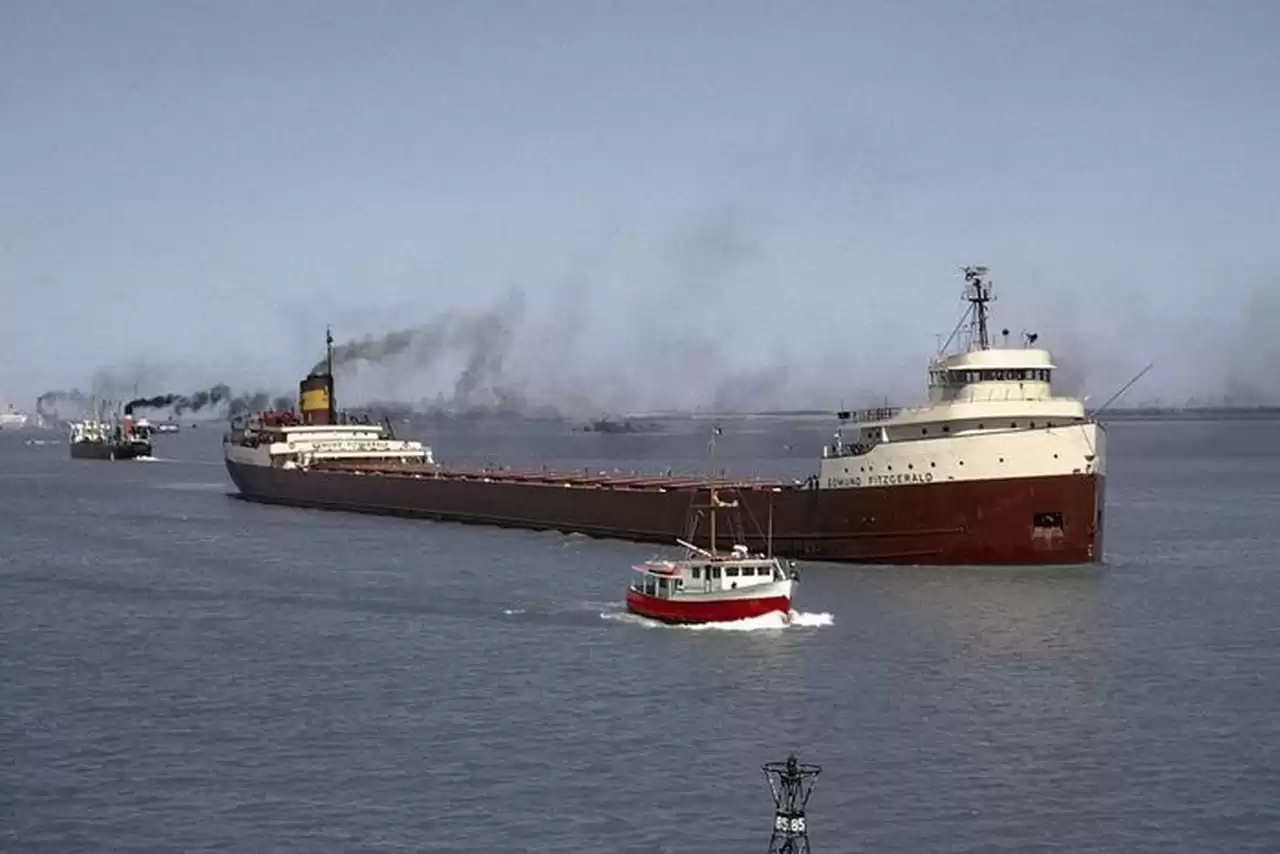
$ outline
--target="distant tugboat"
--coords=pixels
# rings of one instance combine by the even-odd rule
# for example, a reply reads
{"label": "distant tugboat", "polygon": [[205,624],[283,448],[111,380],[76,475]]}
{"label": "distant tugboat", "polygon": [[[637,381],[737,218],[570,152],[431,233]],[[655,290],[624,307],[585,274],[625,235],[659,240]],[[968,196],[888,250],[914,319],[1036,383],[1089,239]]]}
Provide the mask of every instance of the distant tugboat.
{"label": "distant tugboat", "polygon": [[19,411],[10,403],[5,410],[0,413],[0,430],[7,428],[16,429],[24,427],[28,422],[29,418],[27,414]]}
{"label": "distant tugboat", "polygon": [[70,455],[76,459],[123,460],[152,456],[149,425],[145,423],[135,423],[131,416],[126,415],[121,419],[110,421],[94,418],[71,423],[69,439]]}

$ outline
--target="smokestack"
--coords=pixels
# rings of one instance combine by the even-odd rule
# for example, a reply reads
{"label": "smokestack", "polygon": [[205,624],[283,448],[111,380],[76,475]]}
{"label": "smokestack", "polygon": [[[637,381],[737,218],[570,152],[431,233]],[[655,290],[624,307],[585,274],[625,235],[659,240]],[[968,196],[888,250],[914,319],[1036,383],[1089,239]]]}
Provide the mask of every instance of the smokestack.
{"label": "smokestack", "polygon": [[301,381],[299,388],[299,407],[302,423],[308,425],[322,425],[335,423],[333,412],[332,376],[323,374],[313,374]]}
{"label": "smokestack", "polygon": [[323,371],[315,370],[299,384],[299,410],[303,424],[314,425],[335,424],[337,420],[333,388],[332,361],[332,348],[333,340],[330,328],[326,327],[326,355]]}

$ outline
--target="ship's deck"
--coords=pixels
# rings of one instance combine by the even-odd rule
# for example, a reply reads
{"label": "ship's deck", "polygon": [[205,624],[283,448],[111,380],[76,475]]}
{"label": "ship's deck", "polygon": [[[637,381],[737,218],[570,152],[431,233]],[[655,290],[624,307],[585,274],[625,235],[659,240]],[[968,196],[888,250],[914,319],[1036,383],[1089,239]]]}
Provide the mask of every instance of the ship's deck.
{"label": "ship's deck", "polygon": [[[461,481],[644,491],[675,491],[705,489],[712,483],[706,475],[667,475],[632,472],[577,472],[542,470],[519,470],[507,468],[448,468],[426,465],[370,462],[336,461],[317,463],[313,468],[323,471],[408,478],[430,478]],[[775,491],[800,489],[803,483],[796,481],[749,479],[722,479],[715,482],[716,489],[727,491]]]}

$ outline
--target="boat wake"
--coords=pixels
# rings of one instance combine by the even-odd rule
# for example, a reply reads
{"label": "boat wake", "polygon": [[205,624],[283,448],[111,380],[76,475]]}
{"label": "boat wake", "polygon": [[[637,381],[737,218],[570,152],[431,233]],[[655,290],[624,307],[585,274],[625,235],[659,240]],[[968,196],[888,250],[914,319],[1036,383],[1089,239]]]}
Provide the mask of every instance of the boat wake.
{"label": "boat wake", "polygon": [[677,625],[668,624],[624,611],[607,611],[599,613],[602,619],[644,626],[648,628],[667,628],[691,631],[734,631],[745,632],[767,630],[780,630],[790,628],[812,628],[832,625],[834,621],[832,614],[825,612],[799,612],[791,610],[788,618],[777,612],[761,616],[732,621]]}

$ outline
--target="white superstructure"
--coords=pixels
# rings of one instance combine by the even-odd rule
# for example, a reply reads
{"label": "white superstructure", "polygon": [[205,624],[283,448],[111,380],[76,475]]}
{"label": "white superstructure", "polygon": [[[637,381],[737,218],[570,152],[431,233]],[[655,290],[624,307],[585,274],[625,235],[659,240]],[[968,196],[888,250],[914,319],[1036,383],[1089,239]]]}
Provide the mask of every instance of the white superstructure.
{"label": "white superstructure", "polygon": [[18,411],[11,403],[2,411],[0,411],[0,429],[14,429],[23,427],[27,424],[29,416],[25,413]]}
{"label": "white superstructure", "polygon": [[830,489],[920,485],[951,481],[976,481],[1088,474],[1105,475],[1105,430],[1086,413],[1081,399],[1053,395],[1051,379],[1056,368],[1047,349],[1034,347],[1035,334],[1024,335],[1023,347],[992,347],[987,328],[987,304],[992,298],[985,267],[967,267],[965,296],[971,306],[960,326],[969,330],[967,346],[958,352],[940,354],[928,367],[928,402],[918,407],[873,409],[840,416],[845,422],[832,444],[825,448],[819,474],[821,487]]}
{"label": "white superstructure", "polygon": [[106,443],[111,438],[112,426],[103,421],[93,418],[77,422],[71,422],[69,426],[69,440],[72,444],[81,443]]}
{"label": "white superstructure", "polygon": [[288,469],[305,469],[317,462],[331,460],[417,463],[429,465],[434,464],[431,448],[418,441],[393,439],[385,426],[376,424],[325,424],[321,425],[271,424],[255,419],[244,426],[235,428],[225,441],[226,459],[243,464]]}

